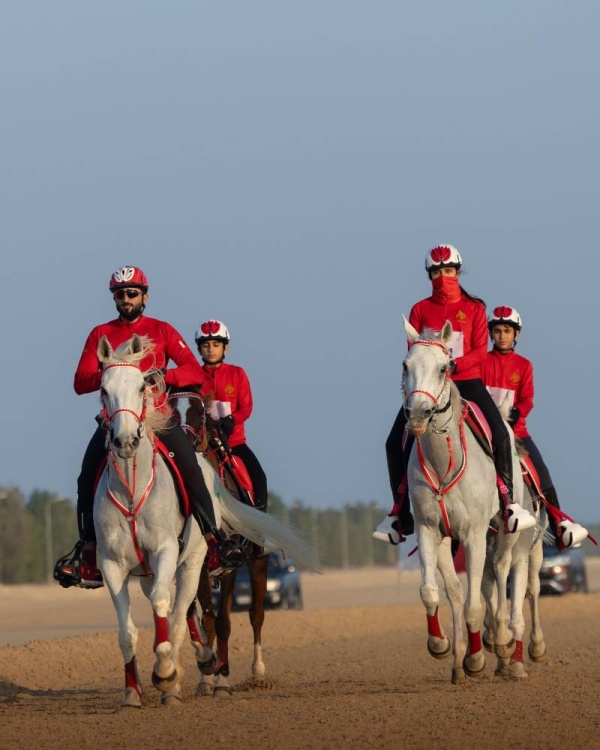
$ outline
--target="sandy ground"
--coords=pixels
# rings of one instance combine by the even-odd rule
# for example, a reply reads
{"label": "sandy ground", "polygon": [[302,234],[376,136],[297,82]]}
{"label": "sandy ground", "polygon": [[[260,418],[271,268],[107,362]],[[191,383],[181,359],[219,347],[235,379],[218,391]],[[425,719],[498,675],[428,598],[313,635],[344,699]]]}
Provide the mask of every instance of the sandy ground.
{"label": "sandy ground", "polygon": [[[143,710],[119,710],[124,675],[115,632],[115,615],[106,591],[61,590],[58,586],[0,587],[0,645],[0,669],[0,743],[3,748],[139,748],[160,750],[179,745],[237,747],[243,744],[271,749],[384,747],[425,748],[437,743],[447,748],[600,748],[600,712],[598,708],[600,565],[595,561],[589,567],[591,593],[542,598],[541,607],[549,659],[542,665],[527,664],[528,679],[506,680],[494,677],[494,660],[490,654],[484,675],[457,687],[450,684],[450,661],[436,661],[427,654],[424,610],[418,600],[418,573],[385,569],[333,572],[304,578],[305,611],[268,612],[263,634],[264,655],[271,689],[242,690],[250,671],[252,647],[247,613],[234,613],[230,657],[233,684],[239,687],[231,697],[194,698],[198,675],[191,647],[185,647],[185,702],[177,708],[164,708],[150,682],[153,632],[145,626],[141,633],[138,653],[145,692]],[[134,594],[134,618],[141,627],[150,623],[149,606],[138,591]],[[444,606],[441,620],[449,628],[449,608]]]}

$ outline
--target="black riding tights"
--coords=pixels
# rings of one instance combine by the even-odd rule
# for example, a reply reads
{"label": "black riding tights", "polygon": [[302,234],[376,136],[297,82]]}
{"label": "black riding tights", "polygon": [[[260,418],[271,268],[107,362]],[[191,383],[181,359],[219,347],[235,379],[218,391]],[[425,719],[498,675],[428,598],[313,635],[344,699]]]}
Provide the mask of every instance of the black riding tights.
{"label": "black riding tights", "polygon": [[[183,479],[188,494],[193,515],[204,533],[213,530],[216,525],[212,500],[207,488],[202,471],[197,461],[195,452],[188,438],[177,422],[171,421],[165,429],[159,433],[160,439],[171,453]],[[96,479],[106,453],[104,431],[99,427],[92,437],[85,453],[80,474],[77,481],[77,515],[79,532],[81,541],[95,541],[95,532],[93,522],[93,504]]]}
{"label": "black riding tights", "polygon": [[265,473],[258,459],[251,449],[245,443],[230,448],[233,455],[239,457],[247,469],[250,479],[252,483],[255,507],[266,512],[268,495],[267,480]]}
{"label": "black riding tights", "polygon": [[[454,382],[463,398],[474,403],[480,408],[490,427],[492,434],[492,442],[496,467],[498,473],[509,490],[508,502],[512,501],[513,476],[512,471],[512,454],[508,430],[491,396],[480,379],[455,381]],[[407,421],[403,406],[399,412],[386,442],[386,453],[390,483],[394,503],[399,503],[401,499],[398,494],[398,489],[406,473],[407,458],[410,454],[414,440],[413,436],[409,433],[404,449],[402,445],[403,437]]]}

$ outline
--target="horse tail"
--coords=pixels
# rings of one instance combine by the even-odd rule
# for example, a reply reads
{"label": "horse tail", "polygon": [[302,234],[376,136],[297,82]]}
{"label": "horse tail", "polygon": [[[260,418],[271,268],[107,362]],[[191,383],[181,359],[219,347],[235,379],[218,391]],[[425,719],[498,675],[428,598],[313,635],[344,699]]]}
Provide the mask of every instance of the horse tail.
{"label": "horse tail", "polygon": [[316,572],[320,572],[312,547],[308,543],[301,539],[295,531],[271,515],[242,503],[227,492],[223,492],[220,496],[221,512],[222,519],[234,532],[239,534],[265,549],[268,553],[280,550],[299,567]]}

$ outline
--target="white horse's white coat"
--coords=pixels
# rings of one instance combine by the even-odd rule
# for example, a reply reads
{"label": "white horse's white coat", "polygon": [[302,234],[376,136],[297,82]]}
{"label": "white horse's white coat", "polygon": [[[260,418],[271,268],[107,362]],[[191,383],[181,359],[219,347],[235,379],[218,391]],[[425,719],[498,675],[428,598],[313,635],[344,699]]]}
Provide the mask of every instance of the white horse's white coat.
{"label": "white horse's white coat", "polygon": [[[444,488],[456,476],[463,461],[460,428],[462,404],[459,392],[449,377],[448,368],[450,357],[445,347],[453,331],[448,321],[439,334],[429,330],[420,335],[405,319],[405,330],[411,346],[403,365],[403,383],[409,428],[416,437],[407,468],[409,492],[414,512],[422,576],[420,592],[428,617],[428,650],[438,659],[449,654],[450,644],[438,620],[439,593],[436,578],[436,568],[440,570],[452,611],[453,623],[452,651],[454,658],[452,681],[457,684],[465,679],[465,672],[473,676],[484,670],[485,657],[480,638],[482,615],[480,595],[486,552],[486,535],[490,522],[499,511],[494,462],[479,446],[467,427],[464,433],[467,455],[467,464],[462,478],[443,498],[452,534],[465,548],[467,563],[467,596],[463,615],[463,590],[452,561],[450,543],[442,516],[440,496],[435,493],[426,479],[417,451],[417,440],[421,445],[426,466],[440,478]],[[496,634],[496,647],[502,654],[511,649],[511,635],[507,628],[499,628]],[[454,456],[455,466],[447,476],[449,461],[449,445]],[[465,620],[468,631],[469,650],[465,636]]]}

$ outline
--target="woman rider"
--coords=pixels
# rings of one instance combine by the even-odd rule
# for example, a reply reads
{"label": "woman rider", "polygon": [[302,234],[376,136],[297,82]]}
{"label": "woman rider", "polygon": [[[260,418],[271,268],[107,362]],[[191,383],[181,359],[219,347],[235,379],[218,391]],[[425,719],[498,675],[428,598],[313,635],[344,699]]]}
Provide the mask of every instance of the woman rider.
{"label": "woman rider", "polygon": [[[448,345],[451,352],[451,377],[463,398],[476,404],[490,425],[496,470],[504,485],[501,489],[504,507],[505,533],[511,533],[535,525],[535,520],[531,514],[513,501],[512,453],[508,429],[481,378],[481,367],[486,357],[488,336],[485,305],[482,300],[469,294],[459,283],[462,259],[457,249],[450,245],[438,245],[426,254],[425,269],[432,283],[432,295],[415,304],[410,312],[409,321],[417,331],[422,332],[427,328],[439,331],[447,320],[452,324],[453,333]],[[410,508],[406,478],[406,465],[414,440],[408,433],[403,449],[403,440],[407,421],[403,406],[399,412],[386,442],[386,452],[390,482],[394,503],[392,511],[376,529],[373,535],[376,539],[394,544],[404,541],[406,536],[414,533],[414,521]]]}

